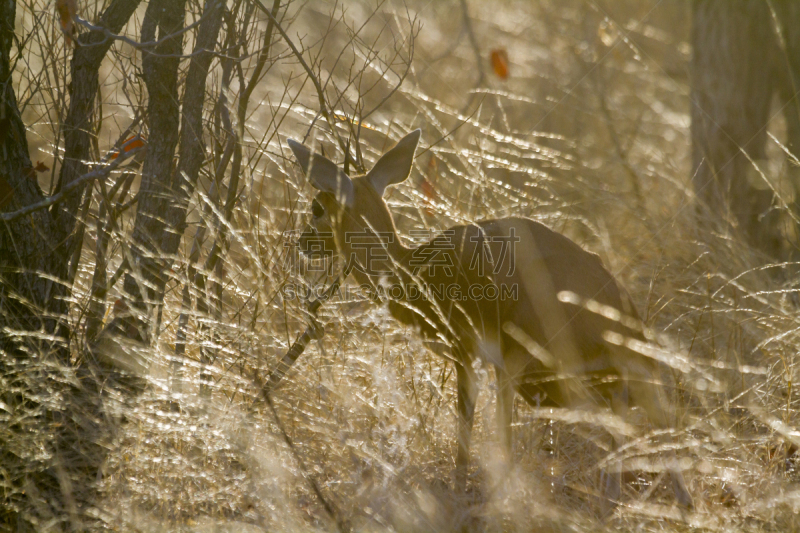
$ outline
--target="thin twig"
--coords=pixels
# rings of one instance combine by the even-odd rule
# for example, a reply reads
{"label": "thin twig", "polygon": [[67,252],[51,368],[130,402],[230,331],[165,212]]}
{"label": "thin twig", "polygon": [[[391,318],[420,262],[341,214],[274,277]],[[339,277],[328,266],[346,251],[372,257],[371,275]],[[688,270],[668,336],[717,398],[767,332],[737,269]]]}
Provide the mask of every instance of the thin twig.
{"label": "thin twig", "polygon": [[[73,20],[91,31],[101,32],[105,35],[105,39],[96,43],[87,44],[78,42],[78,46],[83,47],[97,46],[105,44],[109,39],[118,40],[124,42],[137,49],[144,49],[153,48],[168,40],[173,39],[200,25],[208,13],[204,13],[198,20],[178,31],[171,33],[160,40],[156,40],[143,43],[122,35],[116,34],[104,26],[94,25],[78,16],[74,16]],[[188,56],[179,56],[183,58]]]}
{"label": "thin twig", "polygon": [[120,166],[125,161],[131,157],[144,150],[144,147],[139,147],[122,154],[109,165],[94,170],[87,173],[66,185],[62,190],[42,201],[24,207],[16,211],[0,214],[0,221],[11,221],[39,210],[44,209],[59,203],[69,197],[71,193],[83,185],[98,179],[103,179]]}
{"label": "thin twig", "polygon": [[262,0],[253,0],[258,8],[268,16],[273,22],[276,28],[310,78],[316,90],[320,107],[320,111],[325,118],[341,150],[344,152],[346,147],[345,143],[336,130],[335,123],[327,105],[324,91],[317,76],[305,60],[302,54],[294,44],[288,35],[277,20],[267,8],[262,4]]}
{"label": "thin twig", "polygon": [[285,428],[269,395],[264,393],[265,401],[269,407],[278,428],[287,446],[297,462],[303,476],[309,483],[315,495],[322,505],[329,517],[334,522],[339,533],[344,533],[345,528],[338,514],[331,503],[324,497],[318,483],[309,473],[305,463],[295,447]]}
{"label": "thin twig", "polygon": [[[477,39],[472,26],[472,22],[469,14],[466,0],[461,0],[464,28],[468,36],[469,41],[475,55],[476,61],[476,66],[478,70],[478,78],[475,84],[476,88],[480,88],[485,84],[486,74],[483,66],[482,55]],[[473,90],[467,103],[464,108],[466,110],[473,102],[476,93]]]}
{"label": "thin twig", "polygon": [[317,322],[316,315],[322,304],[330,298],[338,289],[345,275],[344,273],[341,277],[337,278],[321,296],[310,303],[307,309],[311,322],[304,332],[300,335],[287,352],[279,364],[272,370],[267,378],[266,382],[260,385],[262,394],[266,397],[274,390],[311,341],[321,339],[324,334],[324,328]]}

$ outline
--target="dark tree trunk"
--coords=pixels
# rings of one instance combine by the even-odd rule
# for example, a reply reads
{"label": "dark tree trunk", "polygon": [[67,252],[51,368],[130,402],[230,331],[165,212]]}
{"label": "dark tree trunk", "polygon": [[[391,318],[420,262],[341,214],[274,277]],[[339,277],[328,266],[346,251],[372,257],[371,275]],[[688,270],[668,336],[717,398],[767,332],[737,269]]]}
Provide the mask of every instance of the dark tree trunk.
{"label": "dark tree trunk", "polygon": [[[64,141],[65,153],[58,183],[55,192],[57,192],[88,171],[86,162],[92,159],[90,151],[93,144],[92,140],[94,128],[96,99],[99,87],[99,67],[114,41],[101,32],[90,32],[80,37],[81,46],[75,49],[71,64],[70,105],[64,126]],[[76,254],[75,248],[82,246],[83,234],[83,225],[78,225],[76,215],[87,187],[85,185],[53,209],[60,246],[59,252],[69,260]],[[101,16],[98,24],[117,34],[127,22],[142,0],[115,0]],[[66,271],[61,278],[66,279]]]}
{"label": "dark tree trunk", "polygon": [[[167,39],[155,49],[156,54],[144,56],[143,65],[148,94],[149,145],[143,168],[137,213],[133,233],[134,246],[130,252],[134,262],[126,276],[123,288],[149,320],[135,320],[142,340],[151,340],[146,327],[157,327],[170,267],[186,226],[185,221],[189,197],[195,188],[200,168],[205,159],[202,114],[208,72],[213,54],[204,51],[214,49],[221,26],[224,3],[219,0],[209,0],[206,5],[186,78],[182,111],[178,103],[177,76],[178,60],[170,56],[182,53],[182,38]],[[148,6],[142,29],[143,40],[152,40],[158,26],[159,39],[183,27],[185,0],[169,0]],[[180,140],[177,166],[173,165],[175,151]]]}
{"label": "dark tree trunk", "polygon": [[693,25],[691,35],[693,54],[690,64],[693,173],[696,193],[715,215],[731,224],[755,247],[774,260],[785,257],[786,243],[780,227],[782,216],[777,198],[754,167],[753,162],[761,164],[766,155],[767,125],[771,117],[773,95],[777,93],[788,127],[787,145],[794,150],[800,149],[800,105],[797,98],[800,67],[800,7],[797,2],[766,2],[762,0],[694,0],[693,5]]}
{"label": "dark tree trunk", "polygon": [[[58,252],[57,232],[50,214],[43,209],[25,217],[0,224],[0,351],[0,397],[5,405],[1,418],[0,461],[3,466],[3,497],[0,512],[0,529],[30,529],[35,523],[28,514],[32,507],[31,495],[39,500],[42,492],[49,498],[60,486],[51,469],[52,462],[37,458],[28,447],[42,444],[52,450],[52,441],[47,438],[25,438],[29,427],[24,418],[32,415],[43,425],[47,410],[32,400],[44,387],[34,390],[38,384],[27,378],[31,369],[27,363],[46,355],[50,347],[62,351],[64,346],[45,341],[44,333],[53,331],[58,320],[65,310],[63,285],[48,278],[52,275],[58,276],[64,271],[64,258]],[[2,210],[8,211],[40,201],[44,196],[37,184],[28,153],[25,128],[20,116],[12,83],[10,59],[14,33],[16,0],[1,0],[0,5],[0,182],[5,195]]]}
{"label": "dark tree trunk", "polygon": [[[57,277],[63,272],[64,258],[59,250],[56,227],[52,218],[45,209],[31,215],[0,224],[0,348],[6,353],[16,353],[19,342],[25,343],[26,332],[53,331],[56,317],[64,313],[65,307],[59,297],[64,295],[64,286],[45,277],[53,275]],[[25,126],[21,120],[11,79],[10,58],[14,34],[15,0],[1,0],[0,5],[0,178],[10,193],[1,209],[9,211],[43,200],[44,196],[37,183],[28,152]],[[20,333],[11,335],[10,329]]]}
{"label": "dark tree trunk", "polygon": [[[87,511],[95,504],[97,472],[105,457],[104,441],[110,434],[110,426],[104,418],[100,384],[90,373],[92,369],[72,364],[64,318],[67,313],[69,259],[83,238],[72,237],[77,226],[75,213],[83,191],[77,191],[52,210],[40,209],[21,217],[0,223],[0,399],[5,404],[0,412],[0,459],[3,489],[0,499],[0,530],[37,531],[47,523],[53,529],[87,530],[94,524]],[[11,51],[14,40],[15,0],[0,0],[0,197],[0,210],[8,212],[45,200],[29,158],[26,131],[19,112],[11,76]],[[80,43],[90,46],[77,47],[72,64],[71,103],[65,126],[65,158],[59,187],[65,186],[88,170],[83,162],[90,156],[93,109],[98,86],[98,69],[112,42],[100,31],[80,35]],[[113,32],[119,32],[136,8],[140,0],[114,0],[98,22]]]}
{"label": "dark tree trunk", "polygon": [[[778,45],[780,49],[775,60],[775,71],[778,88],[779,103],[783,111],[787,128],[786,146],[796,159],[800,160],[800,2],[774,2],[770,5],[775,9],[776,18],[773,23],[779,36]],[[791,162],[788,167],[788,178],[791,182],[794,192],[794,201],[791,207],[796,215],[800,215],[800,166]],[[788,259],[795,262],[800,258],[800,229],[792,228],[785,233],[794,237]],[[787,223],[794,224],[793,220]]]}
{"label": "dark tree trunk", "polygon": [[768,4],[762,0],[698,0],[693,3],[693,26],[691,34],[693,53],[690,65],[693,168],[696,193],[716,215],[738,228],[749,241],[771,256],[777,256],[781,246],[775,220],[777,213],[771,209],[774,197],[771,190],[752,186],[758,177],[743,151],[756,161],[764,159],[767,124],[775,85],[770,60],[777,52]]}
{"label": "dark tree trunk", "polygon": [[155,324],[154,313],[160,303],[158,288],[167,282],[163,278],[169,258],[164,257],[160,248],[160,241],[165,229],[164,215],[168,204],[174,156],[178,140],[180,113],[178,89],[178,68],[182,51],[183,35],[179,34],[170,38],[166,37],[182,29],[184,21],[185,0],[165,0],[149,4],[142,23],[141,37],[143,42],[159,40],[163,41],[150,52],[144,50],[143,61],[143,75],[148,94],[147,120],[149,132],[148,147],[143,164],[131,253],[133,261],[125,278],[124,291],[131,296],[136,307],[151,319],[135,321],[139,329],[138,336],[142,340],[151,338],[147,328]]}

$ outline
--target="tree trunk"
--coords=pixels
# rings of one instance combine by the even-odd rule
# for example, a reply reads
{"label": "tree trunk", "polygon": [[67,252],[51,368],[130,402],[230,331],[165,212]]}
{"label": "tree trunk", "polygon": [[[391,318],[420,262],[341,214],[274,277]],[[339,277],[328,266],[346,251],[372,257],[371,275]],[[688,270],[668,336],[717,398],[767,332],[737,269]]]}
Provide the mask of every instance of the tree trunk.
{"label": "tree trunk", "polygon": [[[800,157],[800,2],[773,2],[769,5],[775,10],[775,16],[773,21],[778,39],[779,52],[775,59],[775,74],[778,86],[779,103],[786,120],[787,135],[784,143],[796,160],[789,163],[787,173],[794,195],[791,208],[796,218],[800,213],[800,165],[796,164]],[[787,259],[796,263],[800,257],[800,228],[788,228],[785,233],[793,239]],[[795,225],[794,220],[789,220],[784,223]]]}
{"label": "tree trunk", "polygon": [[[795,156],[800,155],[800,44],[800,2],[769,2],[762,0],[694,0],[693,5],[693,25],[691,36],[693,55],[690,64],[693,172],[696,194],[712,212],[732,225],[756,248],[772,259],[787,259],[785,236],[797,231],[782,232],[781,225],[789,219],[780,211],[783,207],[752,163],[761,164],[766,156],[767,126],[773,112],[772,101],[774,93],[787,124],[786,145]],[[796,198],[800,198],[800,176],[795,165],[791,165],[788,172]],[[798,201],[791,198],[788,207],[796,216]]]}
{"label": "tree trunk", "polygon": [[710,210],[738,229],[749,242],[772,257],[779,257],[782,242],[777,227],[778,212],[773,209],[773,192],[759,184],[760,178],[745,154],[758,163],[765,158],[766,129],[775,82],[770,61],[777,51],[771,16],[767,3],[762,0],[696,0],[693,4],[693,25],[691,36],[693,54],[690,64],[691,94],[691,129],[694,183],[698,198],[705,202]]}
{"label": "tree trunk", "polygon": [[[0,414],[0,459],[3,489],[0,505],[0,530],[36,531],[48,524],[51,529],[87,530],[96,522],[87,512],[96,502],[96,475],[105,457],[104,441],[111,435],[112,427],[104,417],[100,383],[87,366],[73,366],[66,326],[69,260],[75,247],[80,246],[83,238],[71,238],[77,225],[75,214],[83,192],[79,190],[51,210],[42,209],[0,224],[0,399],[5,404]],[[0,0],[0,198],[0,210],[8,212],[45,200],[30,161],[25,128],[20,116],[11,76],[11,50],[14,40],[15,0]],[[99,31],[79,36],[85,47],[77,47],[72,63],[71,104],[65,125],[65,159],[59,187],[63,187],[88,170],[84,162],[90,155],[93,110],[100,64],[113,41]],[[116,33],[127,22],[140,0],[115,0],[100,18],[100,24]],[[113,385],[113,378],[102,385]]]}
{"label": "tree trunk", "polygon": [[[148,320],[133,320],[141,338],[149,342],[158,326],[169,270],[186,226],[185,221],[189,198],[196,185],[200,168],[205,159],[202,114],[208,72],[221,25],[224,3],[220,0],[209,0],[206,4],[185,82],[183,106],[178,105],[177,72],[179,61],[175,57],[183,51],[181,36],[167,40],[154,49],[156,54],[144,56],[143,65],[148,94],[149,145],[143,168],[138,207],[133,233],[134,246],[131,251],[133,262],[124,282],[124,290]],[[158,26],[159,40],[183,27],[185,0],[169,0],[156,4],[150,4],[143,23],[142,40],[152,40]],[[173,165],[175,151],[180,140],[177,165]]]}

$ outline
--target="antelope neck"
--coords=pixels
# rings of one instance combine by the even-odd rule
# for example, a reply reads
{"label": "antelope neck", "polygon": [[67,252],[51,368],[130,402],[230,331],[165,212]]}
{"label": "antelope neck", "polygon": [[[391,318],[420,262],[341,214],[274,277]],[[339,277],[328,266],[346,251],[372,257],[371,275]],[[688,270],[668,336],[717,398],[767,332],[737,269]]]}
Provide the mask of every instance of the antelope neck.
{"label": "antelope neck", "polygon": [[[391,238],[379,238],[382,248],[381,254],[385,254],[385,258],[378,259],[374,258],[370,261],[370,268],[362,263],[360,257],[358,261],[359,265],[353,272],[358,282],[368,281],[374,285],[380,282],[397,283],[406,283],[412,279],[410,262],[413,251],[420,247],[406,247],[401,241],[393,224],[389,231],[381,232]],[[372,229],[368,230],[373,233]]]}

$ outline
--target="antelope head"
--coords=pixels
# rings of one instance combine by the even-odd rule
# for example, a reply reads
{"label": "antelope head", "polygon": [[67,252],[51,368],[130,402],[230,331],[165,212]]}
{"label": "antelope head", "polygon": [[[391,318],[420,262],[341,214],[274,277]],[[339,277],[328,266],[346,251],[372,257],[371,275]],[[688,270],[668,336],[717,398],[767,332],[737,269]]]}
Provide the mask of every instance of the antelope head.
{"label": "antelope head", "polygon": [[388,186],[402,182],[409,176],[420,134],[419,128],[407,135],[381,157],[366,175],[352,178],[344,173],[337,165],[322,155],[313,152],[306,146],[289,138],[288,142],[309,183],[319,191],[311,203],[312,219],[301,235],[299,245],[302,252],[328,256],[339,255],[347,260],[354,259],[365,266],[367,249],[363,246],[354,245],[361,235],[379,239],[382,245],[388,249],[400,246],[391,214],[383,196]]}

